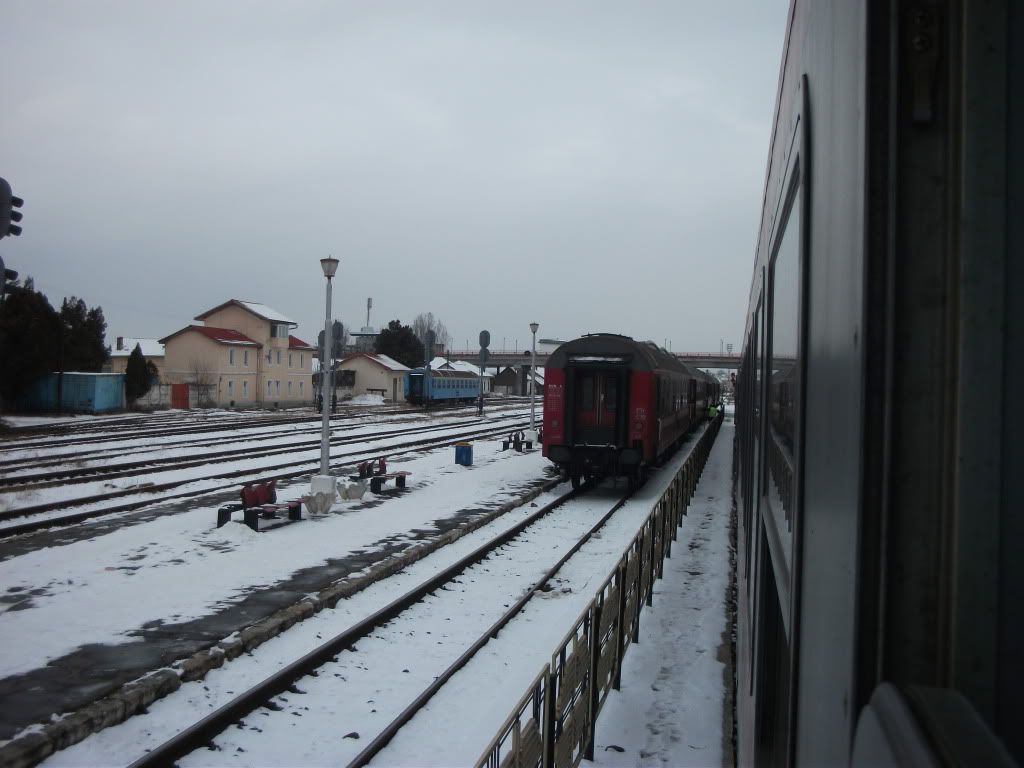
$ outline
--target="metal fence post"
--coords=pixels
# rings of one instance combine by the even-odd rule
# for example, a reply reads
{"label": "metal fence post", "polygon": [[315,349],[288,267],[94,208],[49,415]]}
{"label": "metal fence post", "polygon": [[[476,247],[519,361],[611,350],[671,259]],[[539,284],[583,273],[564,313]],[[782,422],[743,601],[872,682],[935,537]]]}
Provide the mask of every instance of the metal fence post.
{"label": "metal fence post", "polygon": [[595,599],[591,613],[590,640],[590,649],[591,653],[590,664],[590,671],[588,684],[589,704],[588,730],[586,744],[584,748],[584,757],[588,760],[594,760],[594,749],[596,737],[596,724],[600,693],[600,689],[597,684],[598,670],[601,647],[601,622],[602,604]]}
{"label": "metal fence post", "polygon": [[555,670],[549,665],[545,687],[544,710],[542,729],[544,742],[542,768],[553,768],[554,758],[555,730],[555,712],[554,685],[556,674]]}
{"label": "metal fence post", "polygon": [[616,665],[613,684],[614,690],[620,690],[622,661],[624,656],[625,628],[624,624],[626,600],[629,586],[625,583],[627,571],[626,564],[628,560],[628,552],[620,561],[617,575],[619,590],[618,621],[618,627],[616,635]]}

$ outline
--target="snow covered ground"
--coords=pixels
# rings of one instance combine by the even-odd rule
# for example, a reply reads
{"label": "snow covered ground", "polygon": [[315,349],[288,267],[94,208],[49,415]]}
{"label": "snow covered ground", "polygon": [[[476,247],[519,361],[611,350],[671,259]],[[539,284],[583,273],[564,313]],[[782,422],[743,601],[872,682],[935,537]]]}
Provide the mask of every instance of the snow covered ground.
{"label": "snow covered ground", "polygon": [[[0,580],[25,601],[0,603],[0,643],[19,652],[0,657],[0,675],[6,676],[38,667],[88,642],[114,644],[127,641],[144,623],[182,621],[238,599],[255,585],[270,585],[299,569],[431,526],[455,509],[496,505],[513,497],[519,487],[543,475],[548,464],[540,455],[498,451],[499,443],[476,443],[473,468],[454,465],[450,449],[428,452],[400,465],[414,472],[410,492],[377,503],[339,502],[333,515],[259,535],[241,525],[213,528],[214,508],[199,508],[83,541],[21,556],[0,563]],[[728,583],[732,424],[725,422],[661,580],[656,583],[654,607],[641,614],[641,641],[626,653],[622,691],[612,693],[599,720],[595,763],[610,766],[723,764],[723,706],[727,684],[724,673],[728,650],[725,606]],[[533,510],[528,507],[510,513],[390,579],[306,621],[240,659],[154,704],[148,714],[100,733],[48,760],[47,765],[113,765],[128,762],[143,745],[159,743],[200,713],[210,709],[381,604],[381,600],[462,555],[493,534],[492,526],[509,527]],[[401,737],[374,763],[380,765],[462,764],[475,760],[540,665],[527,661],[516,675],[504,676],[501,696],[490,686],[475,692],[482,718],[474,728],[440,727],[427,719],[413,751],[404,751]],[[523,634],[498,655],[544,659],[579,611],[567,605],[551,614],[565,619],[566,627]],[[317,764],[307,728],[291,747],[266,760],[249,751],[241,764]],[[350,731],[336,720],[325,719],[326,708],[301,700],[314,733],[343,736]],[[208,758],[190,757],[189,764],[225,764],[227,753],[210,753]],[[609,553],[619,545],[608,535],[599,541]],[[425,617],[422,632],[446,631],[434,625]],[[640,495],[657,494],[657,476]],[[554,623],[552,618],[536,619],[535,627]],[[623,539],[632,524],[623,515]],[[409,674],[393,670],[399,682]],[[435,711],[451,710],[438,701]]]}

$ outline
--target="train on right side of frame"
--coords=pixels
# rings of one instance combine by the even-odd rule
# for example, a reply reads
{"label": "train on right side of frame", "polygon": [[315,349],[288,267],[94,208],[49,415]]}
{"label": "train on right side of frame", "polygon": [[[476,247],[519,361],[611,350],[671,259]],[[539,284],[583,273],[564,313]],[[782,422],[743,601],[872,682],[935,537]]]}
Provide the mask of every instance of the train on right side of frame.
{"label": "train on right side of frame", "polygon": [[584,479],[625,476],[633,487],[640,484],[651,467],[661,462],[697,424],[705,420],[709,408],[721,405],[721,385],[715,377],[691,366],[652,342],[640,342],[623,335],[602,333],[590,334],[565,343],[552,352],[545,365],[543,421],[543,455],[555,463],[577,488]]}
{"label": "train on right side of frame", "polygon": [[1024,402],[1019,389],[1024,374],[1024,192],[1024,5],[1007,0],[979,3],[933,0],[791,0],[763,198],[763,208],[735,395],[734,492],[736,514],[735,763],[744,766],[1016,765],[1024,761],[1024,529]]}

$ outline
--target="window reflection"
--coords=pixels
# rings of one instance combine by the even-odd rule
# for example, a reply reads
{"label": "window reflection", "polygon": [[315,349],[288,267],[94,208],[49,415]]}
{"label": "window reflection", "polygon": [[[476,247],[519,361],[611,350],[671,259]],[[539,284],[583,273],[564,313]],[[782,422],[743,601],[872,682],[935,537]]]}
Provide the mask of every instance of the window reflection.
{"label": "window reflection", "polygon": [[792,199],[770,272],[771,312],[769,329],[771,354],[768,385],[767,432],[768,496],[769,508],[788,563],[791,553],[792,519],[796,494],[795,479],[796,475],[795,462],[800,394],[799,336],[801,282],[800,269],[800,196],[798,192]]}

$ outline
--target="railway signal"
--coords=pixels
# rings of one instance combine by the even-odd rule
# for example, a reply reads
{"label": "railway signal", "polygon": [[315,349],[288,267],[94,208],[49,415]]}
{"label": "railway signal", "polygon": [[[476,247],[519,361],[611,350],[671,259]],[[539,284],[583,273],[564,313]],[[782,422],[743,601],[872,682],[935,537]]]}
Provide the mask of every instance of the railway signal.
{"label": "railway signal", "polygon": [[489,354],[487,348],[490,342],[490,335],[488,330],[482,330],[479,335],[480,352],[479,381],[479,391],[478,414],[482,415],[483,411],[484,389],[484,367]]}
{"label": "railway signal", "polygon": [[5,268],[3,259],[0,256],[0,299],[4,298],[6,291],[6,285],[8,281],[14,282],[18,277],[18,273],[17,271]]}
{"label": "railway signal", "polygon": [[22,213],[17,210],[25,203],[21,198],[13,195],[10,184],[4,179],[0,177],[0,238],[7,236],[19,236],[23,229],[16,223],[22,220]]}

